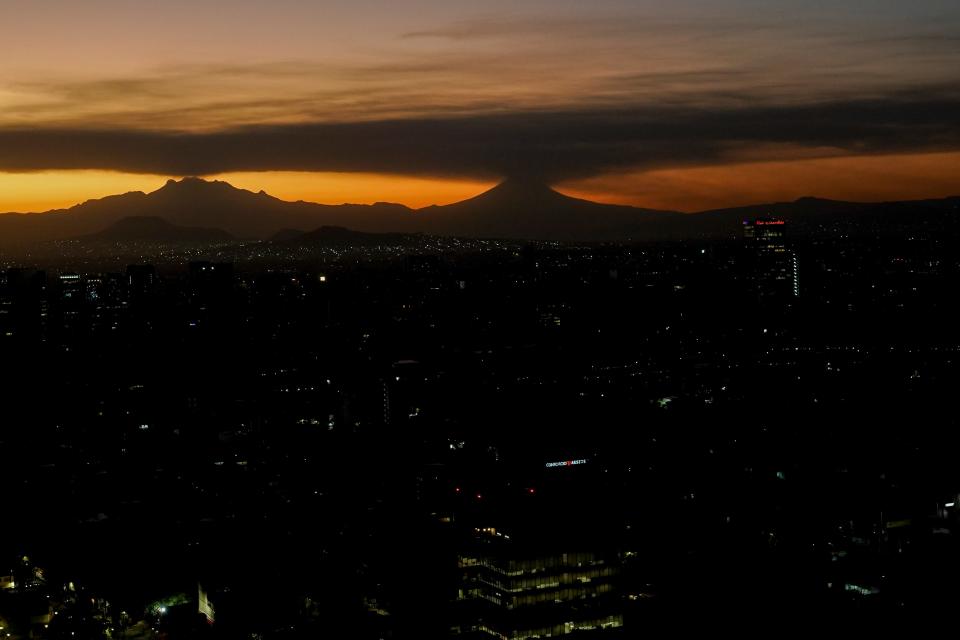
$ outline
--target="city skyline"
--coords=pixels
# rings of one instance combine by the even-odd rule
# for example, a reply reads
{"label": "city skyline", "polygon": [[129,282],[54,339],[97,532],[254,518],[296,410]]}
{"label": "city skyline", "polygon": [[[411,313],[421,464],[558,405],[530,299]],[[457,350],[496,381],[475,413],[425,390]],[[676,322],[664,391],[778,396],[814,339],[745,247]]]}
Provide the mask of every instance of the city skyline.
{"label": "city skyline", "polygon": [[958,0],[403,0],[167,0],[1,0],[0,10],[0,248],[0,457],[7,480],[0,531],[0,633],[8,640],[528,640],[544,637],[605,640],[760,630],[772,638],[800,628],[855,629],[862,635],[942,617],[960,600],[960,421],[952,404],[960,379],[960,16]]}

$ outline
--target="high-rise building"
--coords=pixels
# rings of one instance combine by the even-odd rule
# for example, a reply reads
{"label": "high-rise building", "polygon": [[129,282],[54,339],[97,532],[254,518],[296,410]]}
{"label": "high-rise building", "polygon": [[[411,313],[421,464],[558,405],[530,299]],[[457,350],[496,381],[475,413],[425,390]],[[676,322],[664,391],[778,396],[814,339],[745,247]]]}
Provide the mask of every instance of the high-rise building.
{"label": "high-rise building", "polygon": [[488,637],[511,640],[565,636],[570,634],[606,637],[624,630],[622,540],[618,532],[625,530],[614,509],[608,509],[603,490],[603,473],[583,457],[543,464],[538,473],[522,472],[511,476],[507,484],[488,495],[478,488],[470,491],[454,519],[463,529],[458,554],[460,581],[456,595],[457,611],[451,631],[454,636]]}
{"label": "high-rise building", "polygon": [[784,220],[775,218],[760,218],[743,222],[743,238],[746,244],[747,278],[756,293],[761,297],[798,297],[800,292],[799,275],[799,265],[796,253],[788,244],[786,235],[787,224]]}
{"label": "high-rise building", "polygon": [[56,282],[57,294],[54,301],[54,310],[57,316],[61,338],[63,339],[69,336],[74,338],[83,331],[84,315],[86,304],[86,281],[79,274],[71,273],[64,273],[59,275]]}
{"label": "high-rise building", "polygon": [[623,619],[616,582],[620,574],[620,563],[616,554],[603,554],[591,551],[543,552],[520,541],[513,541],[493,528],[477,531],[477,545],[473,553],[461,553],[457,563],[463,575],[458,597],[461,603],[471,606],[470,616],[452,631],[456,634],[477,633],[504,640],[563,636],[577,632],[615,630],[623,627]]}
{"label": "high-rise building", "polygon": [[10,269],[0,273],[0,338],[9,338],[17,340],[42,338],[46,332],[48,310],[46,291],[47,281],[45,272],[26,269]]}
{"label": "high-rise building", "polygon": [[127,290],[128,298],[132,300],[147,296],[153,289],[157,280],[156,268],[152,265],[144,264],[142,265],[129,265],[126,270],[127,282]]}

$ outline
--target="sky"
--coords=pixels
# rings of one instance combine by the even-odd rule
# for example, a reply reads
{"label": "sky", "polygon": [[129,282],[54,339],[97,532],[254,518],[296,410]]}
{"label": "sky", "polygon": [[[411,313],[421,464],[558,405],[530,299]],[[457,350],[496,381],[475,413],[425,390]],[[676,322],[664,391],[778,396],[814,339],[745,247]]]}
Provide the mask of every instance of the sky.
{"label": "sky", "polygon": [[567,193],[604,201],[689,211],[814,195],[859,201],[960,195],[960,4],[954,0],[594,0],[590,3],[555,0],[272,1],[0,0],[0,211],[41,211],[112,193],[160,188],[168,177],[203,175],[286,198],[331,202],[399,201],[414,206],[456,201],[514,175],[545,180]]}

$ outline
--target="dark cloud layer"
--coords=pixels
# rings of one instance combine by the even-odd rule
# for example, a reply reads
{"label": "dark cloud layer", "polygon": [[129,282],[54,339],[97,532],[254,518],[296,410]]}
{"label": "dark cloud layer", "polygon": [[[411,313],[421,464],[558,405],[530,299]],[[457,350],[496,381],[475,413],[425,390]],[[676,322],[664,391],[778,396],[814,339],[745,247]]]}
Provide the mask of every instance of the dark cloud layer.
{"label": "dark cloud layer", "polygon": [[628,108],[581,108],[363,122],[261,126],[206,133],[178,133],[117,129],[0,129],[0,171],[32,171],[50,169],[99,169],[174,175],[204,175],[240,171],[274,170],[379,172],[411,175],[491,177],[531,172],[549,180],[580,178],[628,168],[661,168],[755,159],[781,159],[811,154],[870,154],[960,149],[960,87],[939,87],[922,91],[902,91],[883,96],[837,102],[779,106],[751,105],[745,96],[727,96],[726,104],[740,102],[740,107],[715,108],[642,104]]}

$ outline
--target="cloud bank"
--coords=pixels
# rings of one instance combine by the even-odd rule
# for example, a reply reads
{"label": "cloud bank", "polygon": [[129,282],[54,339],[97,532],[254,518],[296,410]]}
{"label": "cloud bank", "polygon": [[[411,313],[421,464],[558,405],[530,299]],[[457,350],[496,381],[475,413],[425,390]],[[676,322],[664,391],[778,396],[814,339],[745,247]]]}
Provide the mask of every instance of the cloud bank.
{"label": "cloud bank", "polygon": [[46,127],[0,128],[0,171],[23,172],[53,169],[99,169],[171,175],[208,175],[228,172],[277,170],[385,173],[422,176],[495,177],[528,173],[552,181],[582,178],[625,169],[656,169],[746,161],[960,150],[960,86],[940,86],[919,90],[898,90],[881,96],[803,104],[729,104],[721,107],[657,104],[615,108],[602,106],[360,121],[251,126],[208,132],[147,131],[133,128]]}
{"label": "cloud bank", "polygon": [[[160,48],[147,47],[138,29],[116,22],[121,3],[99,16],[77,15],[98,36],[69,49],[70,64],[35,63],[35,56],[57,51],[62,39],[47,37],[50,46],[36,53],[37,19],[0,27],[0,51],[10,63],[0,77],[0,171],[99,169],[167,175],[204,175],[265,170],[387,173],[413,176],[491,178],[527,172],[552,181],[587,178],[605,173],[818,157],[960,150],[960,83],[955,70],[960,66],[960,8],[941,0],[859,2],[840,0],[827,7],[797,2],[679,0],[674,2],[610,0],[589,8],[543,1],[479,15],[463,1],[455,12],[443,3],[426,2],[422,15],[401,17],[392,12],[345,11],[319,35],[303,3],[280,0],[288,12],[250,8],[251,13],[225,32],[218,16],[174,21],[152,32]],[[111,42],[107,55],[94,45]],[[116,42],[132,55],[117,55]]]}

